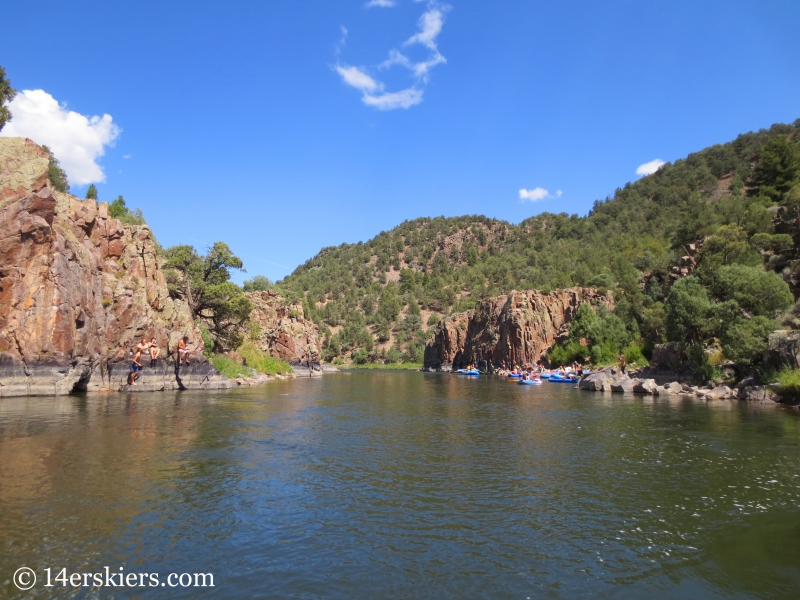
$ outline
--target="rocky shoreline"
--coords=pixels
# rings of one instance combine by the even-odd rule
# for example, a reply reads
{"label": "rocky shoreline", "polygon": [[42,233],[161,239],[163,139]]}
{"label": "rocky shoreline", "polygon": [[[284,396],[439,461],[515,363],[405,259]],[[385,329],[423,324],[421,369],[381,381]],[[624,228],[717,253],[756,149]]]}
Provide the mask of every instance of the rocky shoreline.
{"label": "rocky shoreline", "polygon": [[654,378],[638,377],[640,372],[622,373],[620,369],[609,367],[585,375],[578,381],[577,388],[582,390],[655,396],[675,396],[692,397],[704,400],[714,400],[735,399],[749,401],[783,403],[787,403],[768,386],[758,385],[751,379],[746,379],[732,388],[725,385],[714,385],[698,386],[679,381],[672,381],[660,385]]}

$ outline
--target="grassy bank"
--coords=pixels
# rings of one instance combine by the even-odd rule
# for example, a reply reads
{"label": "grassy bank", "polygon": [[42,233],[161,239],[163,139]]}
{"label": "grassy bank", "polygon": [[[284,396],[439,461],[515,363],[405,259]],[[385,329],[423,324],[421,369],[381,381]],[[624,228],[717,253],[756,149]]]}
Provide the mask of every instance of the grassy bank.
{"label": "grassy bank", "polygon": [[359,365],[355,364],[351,365],[339,365],[339,368],[346,369],[356,369],[379,370],[413,370],[418,371],[422,369],[423,365],[422,363],[400,363],[382,364],[368,363]]}
{"label": "grassy bank", "polygon": [[227,356],[220,354],[214,354],[209,357],[209,362],[220,371],[220,373],[229,379],[235,379],[239,377],[251,377],[253,374],[253,370],[247,367],[240,365],[235,361]]}

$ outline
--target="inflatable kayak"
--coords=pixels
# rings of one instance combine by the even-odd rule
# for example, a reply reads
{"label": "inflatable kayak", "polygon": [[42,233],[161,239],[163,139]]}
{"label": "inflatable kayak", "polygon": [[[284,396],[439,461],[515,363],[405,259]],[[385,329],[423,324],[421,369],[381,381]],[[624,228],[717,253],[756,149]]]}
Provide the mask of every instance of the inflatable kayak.
{"label": "inflatable kayak", "polygon": [[520,385],[541,385],[543,381],[539,380],[519,380],[517,383]]}
{"label": "inflatable kayak", "polygon": [[479,371],[475,369],[467,369],[466,371],[465,369],[462,373],[466,375],[480,375],[480,371]]}
{"label": "inflatable kayak", "polygon": [[512,373],[507,375],[508,378],[521,378],[522,376],[522,374],[514,373]]}
{"label": "inflatable kayak", "polygon": [[570,377],[551,376],[549,379],[550,382],[559,383],[577,383],[579,379],[568,378]]}

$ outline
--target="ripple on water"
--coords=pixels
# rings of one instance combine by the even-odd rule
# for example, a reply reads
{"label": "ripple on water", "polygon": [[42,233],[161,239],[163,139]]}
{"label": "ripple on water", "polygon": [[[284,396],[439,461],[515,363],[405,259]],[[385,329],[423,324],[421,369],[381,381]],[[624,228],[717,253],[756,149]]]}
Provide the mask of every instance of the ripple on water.
{"label": "ripple on water", "polygon": [[85,399],[6,401],[0,417],[0,538],[7,550],[0,559],[4,573],[19,561],[90,568],[111,563],[139,569],[207,570],[216,573],[230,594],[311,597],[411,596],[418,597],[626,596],[637,597],[780,597],[797,586],[800,561],[800,430],[796,414],[731,403],[657,402],[587,393],[556,385],[530,389],[487,378],[469,381],[448,375],[379,372],[335,375],[318,380],[299,380],[227,393],[190,393],[89,397]]}

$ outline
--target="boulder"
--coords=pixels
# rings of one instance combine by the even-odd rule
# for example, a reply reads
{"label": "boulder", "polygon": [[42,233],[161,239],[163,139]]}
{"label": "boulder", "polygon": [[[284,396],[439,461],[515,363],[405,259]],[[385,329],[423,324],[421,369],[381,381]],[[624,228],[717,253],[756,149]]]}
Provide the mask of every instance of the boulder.
{"label": "boulder", "polygon": [[734,397],[734,392],[727,386],[717,386],[712,389],[705,392],[705,398],[709,400],[724,399],[730,398]]}
{"label": "boulder", "polygon": [[654,379],[637,379],[635,384],[633,388],[633,393],[638,394],[652,395],[656,393],[658,386]]}
{"label": "boulder", "polygon": [[611,391],[617,393],[633,393],[634,388],[639,381],[638,379],[631,379],[626,376],[618,379],[610,384]]}
{"label": "boulder", "polygon": [[682,393],[684,387],[678,382],[671,382],[657,388],[656,393],[660,395],[673,395]]}
{"label": "boulder", "polygon": [[583,376],[578,383],[578,389],[594,391],[612,391],[612,385],[621,379],[627,379],[627,377],[615,368],[605,368]]}
{"label": "boulder", "polygon": [[780,402],[781,400],[779,396],[765,387],[763,386],[743,386],[745,387],[740,387],[737,393],[737,397],[742,400],[765,402],[765,401]]}

